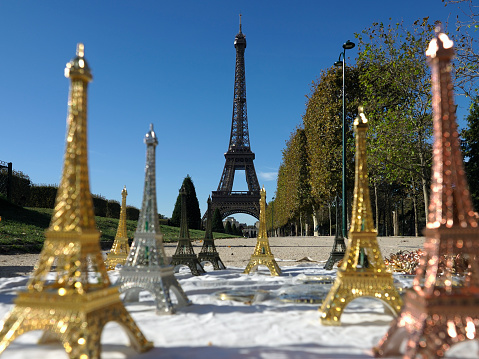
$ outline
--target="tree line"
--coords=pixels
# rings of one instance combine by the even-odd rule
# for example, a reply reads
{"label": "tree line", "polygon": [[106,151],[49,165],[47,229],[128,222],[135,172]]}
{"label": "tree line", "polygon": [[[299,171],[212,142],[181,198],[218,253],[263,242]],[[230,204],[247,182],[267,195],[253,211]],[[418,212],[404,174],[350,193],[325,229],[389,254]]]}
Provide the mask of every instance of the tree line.
{"label": "tree line", "polygon": [[[363,106],[369,122],[367,137],[367,146],[371,201],[373,209],[373,219],[380,236],[397,235],[418,236],[425,225],[428,214],[429,191],[432,159],[432,120],[430,72],[424,53],[437,25],[430,22],[429,18],[423,18],[408,26],[401,23],[392,24],[376,23],[356,35],[357,55],[355,63],[349,59],[345,70],[345,106],[347,215],[349,224],[354,184],[354,141],[352,123],[357,114],[359,105]],[[306,108],[301,123],[291,134],[282,153],[282,160],[278,172],[277,187],[274,201],[269,203],[267,211],[267,226],[281,235],[311,235],[315,232],[324,235],[334,235],[336,230],[336,210],[341,217],[342,165],[342,96],[343,74],[342,67],[332,67],[323,70],[317,80],[312,83],[311,92],[307,97]],[[458,34],[454,40],[459,43],[456,80],[465,90],[460,92],[471,100],[471,110],[468,120],[468,127],[462,132],[466,161],[466,168],[474,201],[479,200],[479,187],[477,177],[479,170],[479,104],[470,82],[464,81],[465,58],[461,56],[464,34]],[[478,55],[469,67],[479,74]]]}

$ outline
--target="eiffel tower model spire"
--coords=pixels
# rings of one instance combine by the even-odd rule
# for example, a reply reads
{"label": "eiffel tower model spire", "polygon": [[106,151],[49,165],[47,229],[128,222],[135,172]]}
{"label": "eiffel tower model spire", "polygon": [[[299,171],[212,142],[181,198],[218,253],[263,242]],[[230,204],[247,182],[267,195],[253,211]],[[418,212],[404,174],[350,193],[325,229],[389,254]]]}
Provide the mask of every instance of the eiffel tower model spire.
{"label": "eiffel tower model spire", "polygon": [[179,238],[177,246],[175,253],[172,257],[172,266],[176,267],[182,265],[188,266],[190,270],[193,275],[198,275],[206,273],[203,267],[199,261],[193,249],[190,238],[187,220],[186,205],[186,191],[183,185],[179,192],[181,199],[181,208],[180,229]]}
{"label": "eiffel tower model spire", "polygon": [[198,256],[199,263],[208,262],[212,263],[214,270],[226,269],[215,247],[212,229],[212,219],[211,202],[211,198],[209,197],[207,202],[208,206],[207,211],[206,225],[205,236],[202,248]]}
{"label": "eiffel tower model spire", "polygon": [[95,225],[93,204],[89,186],[87,155],[87,87],[92,78],[90,70],[84,56],[84,44],[78,44],[76,57],[66,65],[65,76],[71,80],[67,126],[67,136],[63,172],[50,225],[45,234],[46,239],[39,260],[25,291],[20,292],[15,301],[15,306],[0,328],[0,353],[18,336],[28,331],[44,330],[40,343],[59,340],[70,358],[100,358],[100,338],[105,324],[110,321],[115,321],[121,324],[129,336],[132,344],[139,351],[147,351],[153,344],[147,341],[121,302],[117,288],[111,286],[103,260],[99,243],[100,234]]}
{"label": "eiffel tower model spire", "polygon": [[343,259],[346,251],[346,247],[343,235],[341,226],[338,225],[338,196],[336,196],[336,232],[333,247],[329,257],[325,265],[324,269],[331,270],[335,263]]}
{"label": "eiffel tower model spire", "polygon": [[[338,269],[336,280],[321,307],[322,314],[321,319],[322,324],[331,325],[340,325],[340,317],[345,307],[353,300],[360,297],[370,297],[379,299],[396,315],[402,307],[402,301],[398,292],[394,286],[392,274],[387,271],[377,241],[377,233],[373,225],[369,188],[366,149],[366,132],[368,127],[367,120],[360,106],[359,114],[354,123],[356,135],[356,146],[355,181],[352,220],[350,231],[350,242],[345,254],[342,266]],[[368,259],[369,264],[366,268],[360,264],[360,255],[362,249]]]}
{"label": "eiffel tower model spire", "polygon": [[110,251],[107,256],[106,265],[108,270],[114,270],[117,265],[124,265],[126,261],[128,254],[130,250],[128,239],[126,221],[126,201],[127,191],[125,186],[121,193],[122,195],[122,202],[118,227],[114,242]]}
{"label": "eiffel tower model spire", "polygon": [[[434,136],[432,179],[428,221],[425,232],[424,254],[421,258],[412,289],[406,293],[405,304],[399,316],[392,324],[388,332],[375,349],[375,356],[387,356],[399,354],[399,348],[406,336],[408,340],[404,358],[414,358],[418,356],[425,358],[443,357],[450,346],[468,339],[478,339],[479,325],[479,266],[477,260],[479,256],[479,229],[474,214],[465,174],[458,135],[451,77],[451,60],[454,54],[453,43],[438,27],[426,53],[431,70],[432,80]],[[466,267],[464,286],[453,286],[454,264],[462,264]],[[441,260],[445,261],[444,271],[438,270]]]}
{"label": "eiffel tower model spire", "polygon": [[267,235],[266,226],[266,192],[263,186],[260,192],[260,219],[259,230],[257,238],[257,243],[253,254],[251,257],[249,262],[244,271],[244,273],[248,274],[252,271],[256,270],[259,265],[263,265],[267,267],[272,275],[276,276],[281,275],[281,270],[274,258],[272,254]]}
{"label": "eiffel tower model spire", "polygon": [[[150,129],[146,135],[144,141],[147,147],[143,200],[137,227],[131,249],[125,264],[120,271],[120,275],[116,285],[120,287],[120,292],[125,293],[124,302],[139,302],[139,292],[143,290],[149,291],[155,297],[158,314],[173,314],[176,308],[191,304],[174,275],[174,268],[167,264],[158,217],[156,197],[156,165],[155,148],[158,142],[152,123]],[[178,303],[175,309],[170,295],[171,289],[174,293]]]}

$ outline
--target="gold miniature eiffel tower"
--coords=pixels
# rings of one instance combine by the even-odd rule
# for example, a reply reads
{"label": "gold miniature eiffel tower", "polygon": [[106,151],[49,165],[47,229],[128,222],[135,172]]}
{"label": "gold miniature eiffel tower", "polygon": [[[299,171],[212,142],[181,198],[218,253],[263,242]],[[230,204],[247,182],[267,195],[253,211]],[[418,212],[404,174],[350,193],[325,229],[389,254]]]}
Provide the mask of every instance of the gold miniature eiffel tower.
{"label": "gold miniature eiffel tower", "polygon": [[[322,324],[331,325],[340,325],[340,317],[345,307],[353,300],[359,297],[370,297],[379,299],[396,315],[402,307],[402,301],[398,292],[394,286],[392,274],[387,271],[377,241],[377,232],[374,228],[369,193],[366,148],[366,132],[368,127],[366,118],[360,106],[359,114],[354,123],[356,135],[355,183],[352,222],[350,232],[350,243],[347,247],[342,266],[337,270],[337,278],[321,308],[322,313],[321,318]],[[359,261],[361,249],[366,254],[369,263],[367,267],[361,265]]]}
{"label": "gold miniature eiffel tower", "polygon": [[[174,275],[174,266],[168,265],[158,218],[156,188],[156,155],[155,148],[159,142],[153,129],[153,124],[150,124],[150,130],[146,135],[144,141],[147,147],[143,199],[137,227],[131,249],[125,264],[121,269],[119,279],[115,284],[120,287],[120,292],[125,293],[124,302],[131,302],[139,301],[139,294],[141,290],[149,291],[155,298],[157,310],[157,314],[173,314],[177,308],[191,304]],[[174,293],[177,301],[177,305],[173,303],[170,292]]]}
{"label": "gold miniature eiffel tower", "polygon": [[124,265],[130,250],[128,239],[126,221],[126,201],[127,191],[125,186],[121,193],[122,195],[122,202],[118,227],[116,236],[111,249],[107,256],[106,262],[107,270],[114,270],[117,265]]}
{"label": "gold miniature eiffel tower", "polygon": [[142,352],[152,348],[152,343],[147,341],[121,302],[117,288],[112,287],[103,261],[99,243],[100,234],[95,225],[93,205],[89,184],[87,157],[87,86],[92,78],[89,67],[84,57],[84,44],[78,44],[76,57],[66,65],[65,76],[71,79],[67,125],[66,147],[63,172],[49,229],[45,233],[46,239],[39,260],[25,291],[20,292],[14,302],[15,306],[1,327],[0,334],[0,354],[17,337],[28,331],[44,330],[40,343],[56,340],[61,341],[68,355],[73,359],[85,358],[91,359],[100,358],[100,338],[105,324],[110,321],[116,321],[125,329],[135,349]]}
{"label": "gold miniature eiffel tower", "polygon": [[256,270],[259,265],[265,265],[269,270],[272,275],[277,276],[281,275],[281,270],[274,258],[271,251],[267,235],[266,226],[266,192],[263,186],[260,192],[260,227],[258,233],[257,239],[257,243],[253,254],[251,257],[249,262],[244,271],[244,273],[248,274],[252,271]]}
{"label": "gold miniature eiffel tower", "polygon": [[[479,326],[479,228],[473,210],[464,169],[457,129],[450,62],[454,54],[453,43],[438,27],[426,53],[431,69],[432,78],[434,137],[431,197],[429,208],[429,216],[425,231],[424,254],[421,258],[412,289],[406,293],[405,304],[398,318],[394,320],[388,332],[374,350],[377,357],[399,355],[401,343],[407,338],[407,345],[404,358],[434,358],[443,357],[448,349],[453,345],[468,339],[478,340]],[[454,262],[462,261],[465,268],[464,286],[454,286]],[[445,267],[440,271],[439,266],[440,260],[445,260]]]}
{"label": "gold miniature eiffel tower", "polygon": [[181,208],[180,229],[179,238],[177,246],[175,253],[172,257],[171,265],[178,268],[181,264],[189,267],[192,274],[194,275],[198,275],[206,273],[203,267],[199,261],[195,253],[191,243],[187,220],[186,203],[186,191],[183,185],[179,191],[181,199]]}
{"label": "gold miniature eiffel tower", "polygon": [[201,265],[204,262],[210,262],[213,266],[214,270],[226,269],[226,268],[221,259],[214,243],[212,228],[211,198],[209,197],[207,202],[208,206],[207,211],[206,225],[205,236],[202,248],[198,255],[198,259]]}

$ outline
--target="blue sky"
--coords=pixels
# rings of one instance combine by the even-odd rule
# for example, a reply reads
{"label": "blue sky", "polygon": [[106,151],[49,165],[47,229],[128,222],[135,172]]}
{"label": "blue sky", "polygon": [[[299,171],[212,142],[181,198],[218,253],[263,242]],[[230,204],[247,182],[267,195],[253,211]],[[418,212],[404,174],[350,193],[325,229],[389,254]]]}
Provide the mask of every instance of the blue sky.
{"label": "blue sky", "polygon": [[[312,82],[337,59],[344,42],[376,21],[401,21],[410,24],[416,19],[430,16],[432,20],[446,21],[454,7],[445,7],[440,0],[366,1],[304,1],[111,1],[0,1],[1,62],[0,68],[0,160],[13,163],[14,169],[26,173],[35,184],[59,184],[63,159],[69,80],[63,76],[64,65],[74,56],[77,42],[85,43],[85,56],[92,70],[94,79],[89,88],[89,168],[92,193],[120,201],[122,188],[126,184],[129,194],[126,203],[140,208],[142,199],[146,148],[142,140],[152,122],[159,139],[157,150],[157,199],[159,212],[170,217],[183,179],[188,173],[194,182],[202,214],[206,209],[206,201],[212,190],[216,190],[223,170],[231,126],[235,57],[234,38],[238,30],[238,14],[242,13],[243,32],[247,40],[245,59],[248,117],[251,147],[256,156],[255,165],[260,185],[266,187],[268,202],[276,189],[276,176],[285,142],[301,120]],[[246,180],[237,172],[234,190],[246,190]],[[254,217],[235,215],[242,222],[254,223]],[[350,62],[356,55],[356,48],[347,52]]]}

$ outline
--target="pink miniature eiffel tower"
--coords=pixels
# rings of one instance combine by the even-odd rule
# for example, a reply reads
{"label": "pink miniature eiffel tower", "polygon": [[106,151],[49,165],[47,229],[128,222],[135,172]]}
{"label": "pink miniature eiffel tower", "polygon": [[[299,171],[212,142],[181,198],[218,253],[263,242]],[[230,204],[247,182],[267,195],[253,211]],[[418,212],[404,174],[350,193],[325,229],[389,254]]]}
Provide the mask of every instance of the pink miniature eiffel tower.
{"label": "pink miniature eiffel tower", "polygon": [[[472,206],[464,169],[457,129],[450,69],[450,63],[454,53],[453,42],[437,28],[436,37],[432,40],[426,53],[431,68],[432,80],[434,123],[433,169],[428,222],[425,231],[426,240],[424,246],[424,252],[411,290],[407,292],[404,306],[399,316],[393,322],[389,331],[374,350],[377,357],[399,355],[399,347],[407,336],[407,346],[404,358],[414,358],[419,355],[423,358],[432,358],[443,357],[448,349],[456,343],[469,339],[476,339],[479,328],[479,230]],[[460,256],[467,262],[464,286],[453,286],[453,261]],[[439,261],[446,257],[446,265],[443,272],[438,271]]]}

